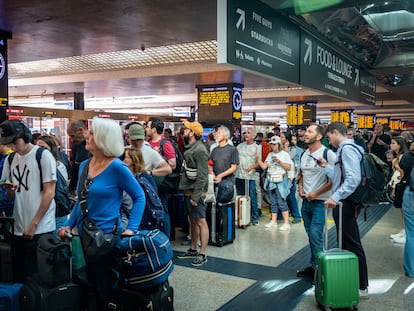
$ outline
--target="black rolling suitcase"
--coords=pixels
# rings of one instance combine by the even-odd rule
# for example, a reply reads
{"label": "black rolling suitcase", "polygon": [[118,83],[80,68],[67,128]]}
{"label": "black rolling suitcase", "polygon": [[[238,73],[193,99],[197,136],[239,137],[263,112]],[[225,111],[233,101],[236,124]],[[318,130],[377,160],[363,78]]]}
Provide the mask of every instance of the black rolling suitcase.
{"label": "black rolling suitcase", "polygon": [[11,248],[11,244],[12,238],[14,234],[14,218],[5,218],[1,217],[0,220],[0,282],[9,283],[13,282],[12,255]]}
{"label": "black rolling suitcase", "polygon": [[84,311],[85,309],[84,297],[82,287],[72,282],[53,287],[48,287],[41,284],[34,278],[31,277],[26,280],[24,287],[20,290],[20,311]]}
{"label": "black rolling suitcase", "polygon": [[233,243],[235,236],[235,209],[234,202],[229,202],[227,203],[208,203],[206,214],[209,230],[209,245],[221,246],[220,247],[226,244]]}
{"label": "black rolling suitcase", "polygon": [[173,306],[174,292],[168,281],[152,288],[141,291],[138,291],[118,288],[114,290],[110,305],[110,309],[121,311],[172,311],[174,310]]}
{"label": "black rolling suitcase", "polygon": [[[85,311],[86,307],[86,301],[83,287],[70,280],[66,281],[62,284],[55,285],[57,280],[56,276],[59,275],[58,279],[67,280],[67,278],[62,276],[62,274],[57,274],[52,270],[48,273],[55,274],[54,277],[48,278],[40,275],[27,278],[23,287],[20,292],[20,311]],[[70,254],[70,260],[67,262],[69,271],[69,278],[72,278],[72,258]],[[51,257],[45,256],[39,256],[39,248],[38,251],[38,259],[45,258],[47,264],[50,264]],[[57,268],[65,270],[65,267],[61,267],[61,263],[56,262]],[[70,253],[72,244],[69,243],[70,249]],[[45,238],[49,239],[51,238],[45,235]]]}

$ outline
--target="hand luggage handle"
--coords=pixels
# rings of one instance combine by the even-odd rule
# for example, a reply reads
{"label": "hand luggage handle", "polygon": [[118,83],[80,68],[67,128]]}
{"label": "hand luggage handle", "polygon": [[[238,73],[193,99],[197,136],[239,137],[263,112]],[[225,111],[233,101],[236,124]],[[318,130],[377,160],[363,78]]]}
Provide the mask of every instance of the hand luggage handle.
{"label": "hand luggage handle", "polygon": [[[342,226],[343,218],[342,220],[343,208],[343,202],[339,201],[337,206],[339,207],[339,218],[338,238],[338,245],[339,249],[342,249]],[[324,236],[324,251],[328,250],[328,228],[327,224],[328,220],[328,210],[330,209],[325,207],[325,217]]]}
{"label": "hand luggage handle", "polygon": [[249,195],[249,179],[245,179],[245,197],[247,198],[251,197]]}

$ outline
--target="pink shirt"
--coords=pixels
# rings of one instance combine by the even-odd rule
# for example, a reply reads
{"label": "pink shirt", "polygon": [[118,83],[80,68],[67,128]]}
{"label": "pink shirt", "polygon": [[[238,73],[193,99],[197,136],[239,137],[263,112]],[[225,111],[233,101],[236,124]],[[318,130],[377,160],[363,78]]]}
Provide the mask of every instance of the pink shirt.
{"label": "pink shirt", "polygon": [[167,160],[171,159],[175,159],[176,157],[174,148],[172,144],[169,140],[165,139],[165,143],[163,145],[163,154],[161,154],[160,149],[161,140],[155,141],[149,140],[148,142],[152,147],[155,150],[159,153]]}

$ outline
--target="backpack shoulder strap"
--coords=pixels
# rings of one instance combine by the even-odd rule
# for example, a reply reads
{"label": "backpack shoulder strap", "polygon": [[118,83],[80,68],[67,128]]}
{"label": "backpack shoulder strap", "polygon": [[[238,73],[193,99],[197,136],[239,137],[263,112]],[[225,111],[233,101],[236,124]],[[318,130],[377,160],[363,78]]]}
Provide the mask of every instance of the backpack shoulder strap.
{"label": "backpack shoulder strap", "polygon": [[11,168],[10,168],[14,158],[15,154],[15,152],[11,153],[10,153],[7,158],[7,159],[9,166],[9,180],[11,180]]}
{"label": "backpack shoulder strap", "polygon": [[323,153],[323,158],[326,160],[328,160],[328,157],[327,157],[329,149],[325,147]]}
{"label": "backpack shoulder strap", "polygon": [[346,146],[350,146],[357,150],[361,156],[360,167],[361,165],[361,175],[362,173],[362,165],[364,158],[364,154],[359,148],[356,144],[344,144],[342,147],[341,151],[342,152],[338,153],[338,162],[340,166],[341,172],[341,185],[344,181],[343,172],[343,167],[342,156],[343,148]]}
{"label": "backpack shoulder strap", "polygon": [[166,139],[164,138],[162,138],[160,142],[159,150],[162,157],[163,156],[164,158],[164,152],[163,147],[166,142]]}
{"label": "backpack shoulder strap", "polygon": [[342,153],[343,148],[346,146],[350,146],[357,150],[361,155],[362,157],[364,153],[361,151],[359,147],[355,144],[349,143],[351,144],[344,144],[341,151]]}
{"label": "backpack shoulder strap", "polygon": [[13,161],[15,154],[15,152],[9,154],[7,159],[8,161],[9,167]]}
{"label": "backpack shoulder strap", "polygon": [[45,148],[41,147],[39,147],[36,152],[36,160],[40,174],[40,188],[42,192],[43,190],[43,176],[41,164],[41,160],[42,154],[45,150]]}

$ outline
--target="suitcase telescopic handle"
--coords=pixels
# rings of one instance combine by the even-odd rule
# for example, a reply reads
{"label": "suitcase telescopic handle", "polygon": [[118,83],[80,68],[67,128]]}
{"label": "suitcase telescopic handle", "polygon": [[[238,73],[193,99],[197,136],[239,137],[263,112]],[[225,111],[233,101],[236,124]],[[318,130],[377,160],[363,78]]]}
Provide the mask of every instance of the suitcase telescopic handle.
{"label": "suitcase telescopic handle", "polygon": [[[339,201],[341,202],[338,202],[337,206],[339,209],[339,218],[338,223],[339,221],[338,236],[338,246],[341,250],[342,248],[342,243],[343,217],[343,202]],[[324,251],[328,250],[328,212],[329,208],[325,207],[325,217],[324,236]]]}

